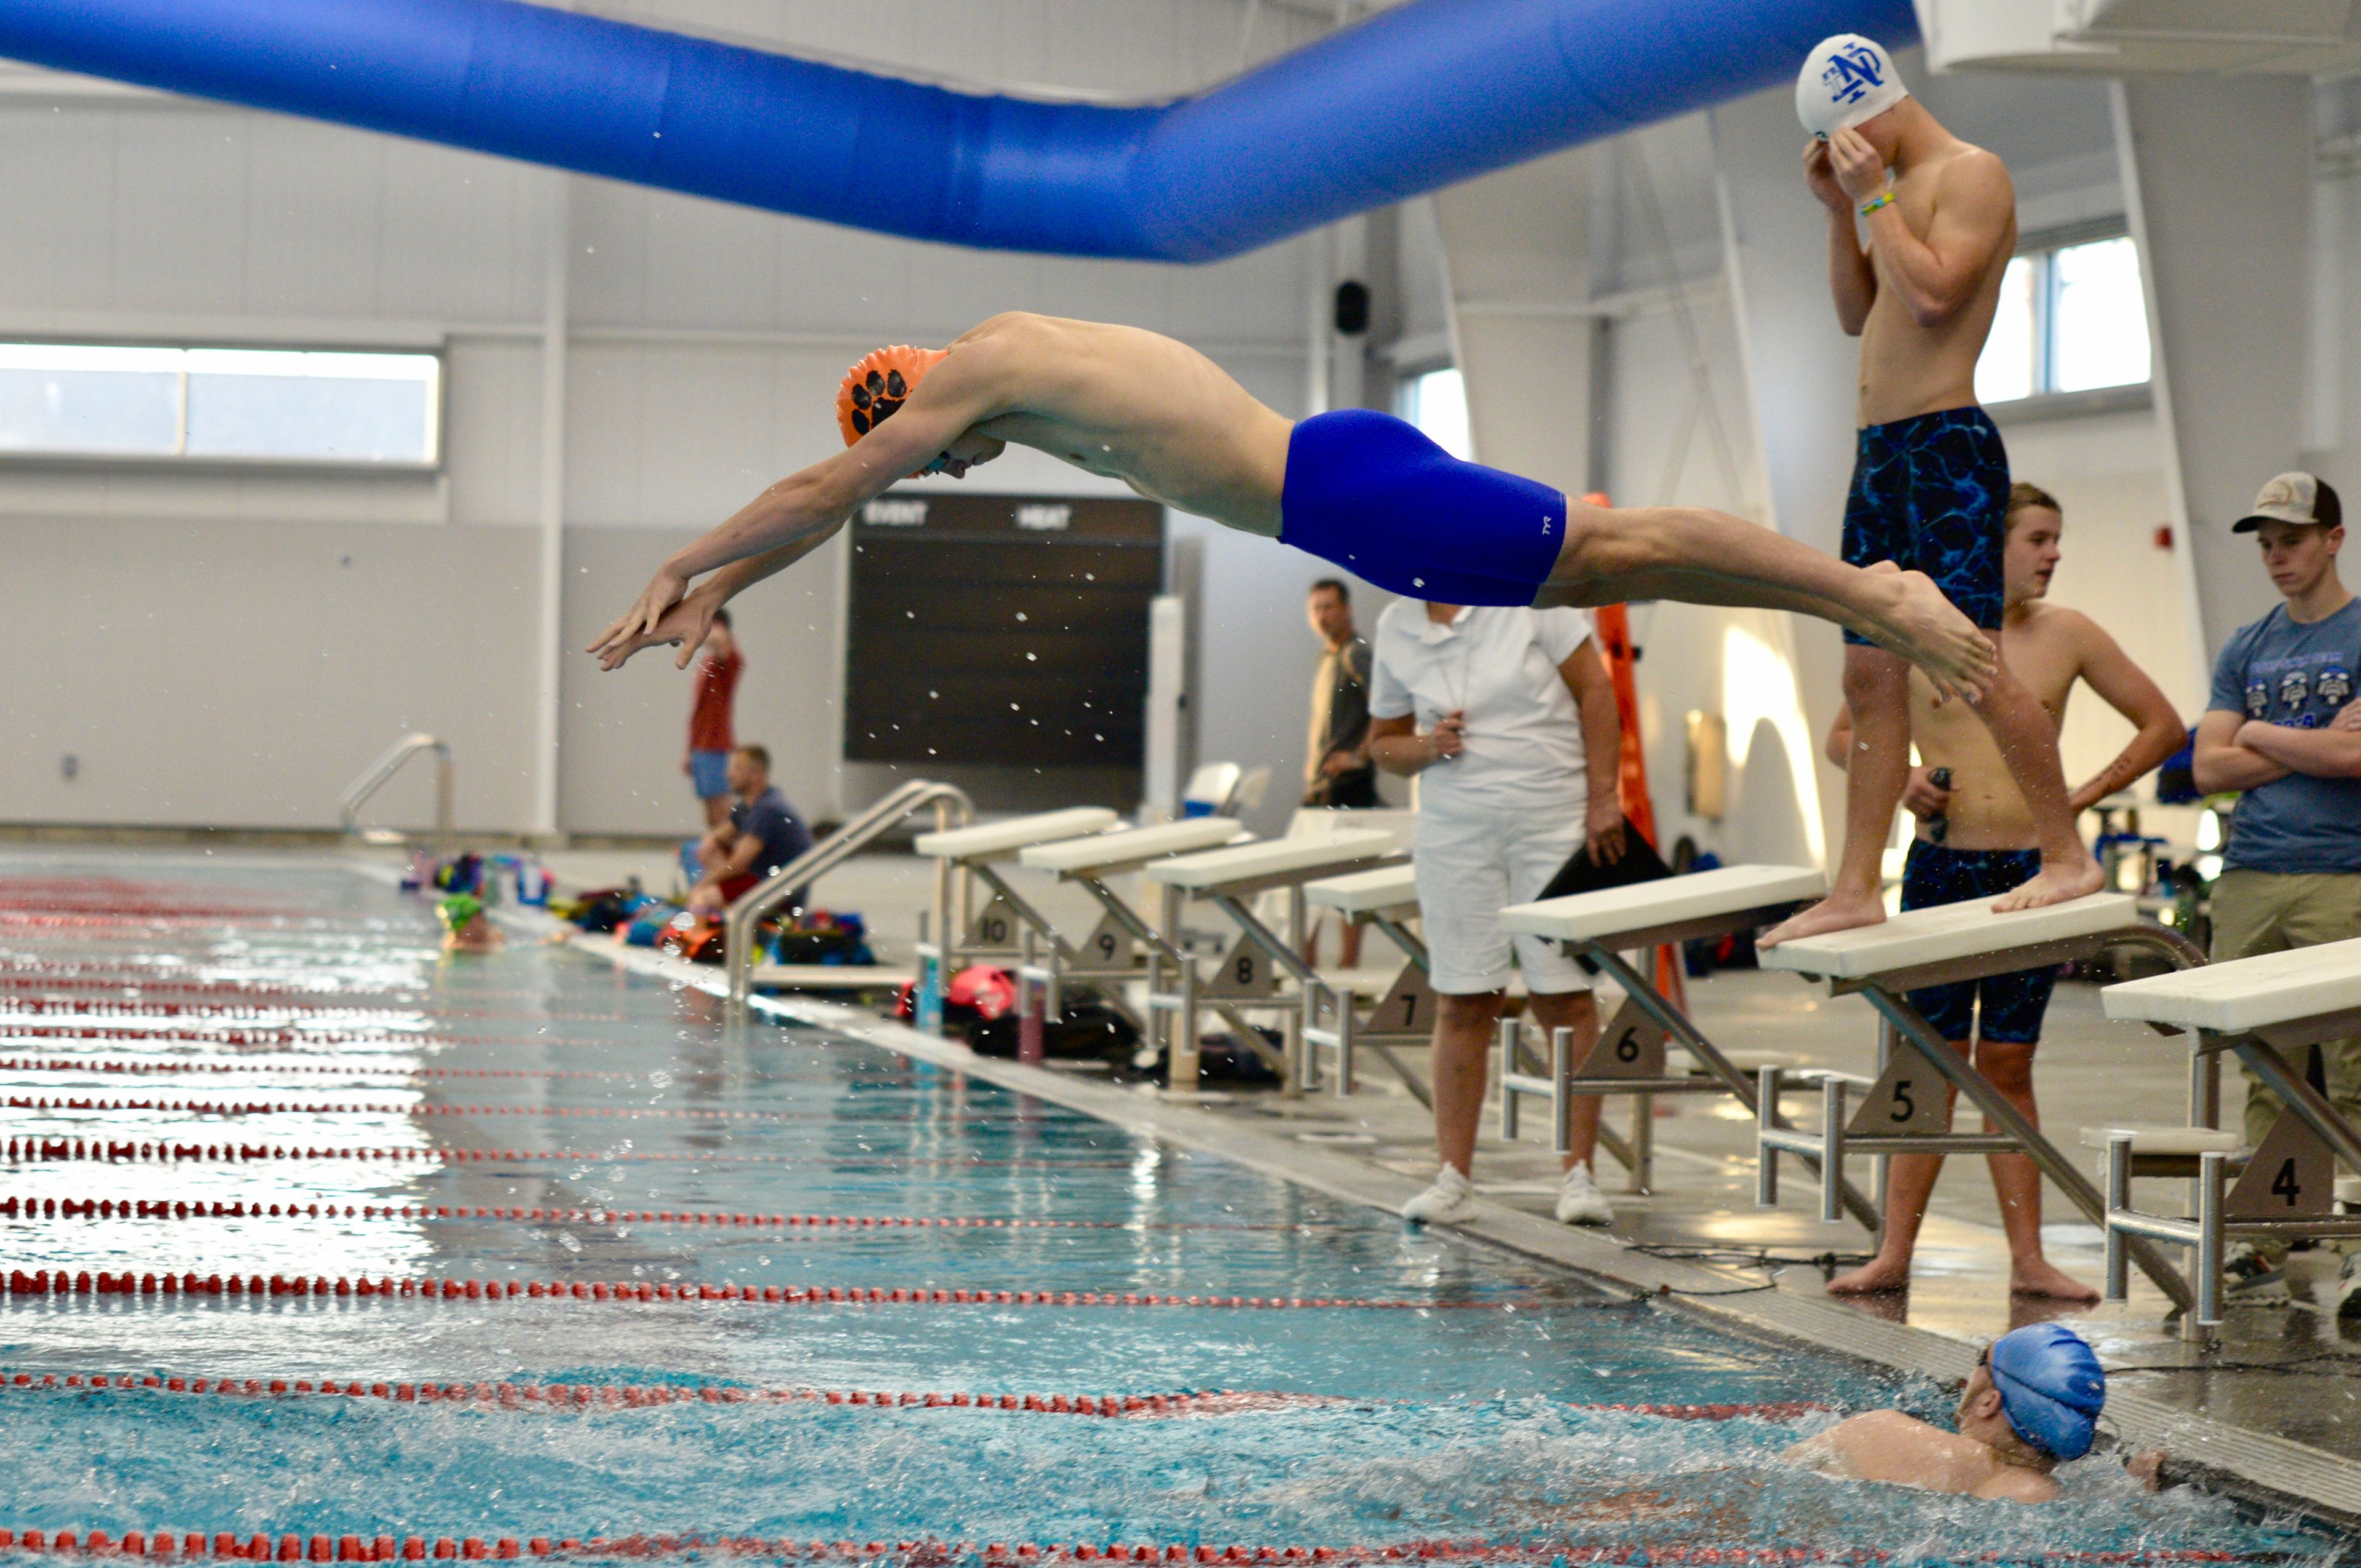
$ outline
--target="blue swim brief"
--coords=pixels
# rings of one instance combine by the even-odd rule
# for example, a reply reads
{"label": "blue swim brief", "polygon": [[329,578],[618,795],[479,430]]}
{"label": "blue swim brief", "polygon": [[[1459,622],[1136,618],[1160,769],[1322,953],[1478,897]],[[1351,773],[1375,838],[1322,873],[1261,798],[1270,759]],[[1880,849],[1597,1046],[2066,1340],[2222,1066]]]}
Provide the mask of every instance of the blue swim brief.
{"label": "blue swim brief", "polygon": [[1565,538],[1568,510],[1564,494],[1542,484],[1455,458],[1410,423],[1371,410],[1334,411],[1298,422],[1291,435],[1282,494],[1282,542],[1321,557],[1379,587],[1411,598],[1442,603],[1494,606],[1528,606],[1554,566]]}
{"label": "blue swim brief", "polygon": [[[2032,1044],[2039,1040],[2043,1018],[2057,978],[2056,965],[1911,991],[1907,999],[1946,1041],[1966,1042],[1972,1033],[1993,1042]],[[1922,839],[1912,842],[1904,872],[1901,908],[1906,911],[1978,899],[1992,900],[2030,880],[2041,869],[2038,850],[1964,850],[1949,849]],[[1971,1031],[1971,1017],[1980,1000],[1981,1016]]]}
{"label": "blue swim brief", "polygon": [[[2004,608],[2003,552],[2010,475],[2007,455],[1999,432],[1981,407],[1968,406],[1861,428],[1843,524],[1841,558],[1862,568],[1883,560],[1927,575],[1951,602],[1979,628],[1993,631],[2002,627]],[[1844,641],[1864,645],[1869,640],[1847,630]]]}
{"label": "blue swim brief", "polygon": [[692,749],[689,753],[690,772],[696,793],[700,800],[708,800],[725,796],[730,793],[727,779],[728,750]]}

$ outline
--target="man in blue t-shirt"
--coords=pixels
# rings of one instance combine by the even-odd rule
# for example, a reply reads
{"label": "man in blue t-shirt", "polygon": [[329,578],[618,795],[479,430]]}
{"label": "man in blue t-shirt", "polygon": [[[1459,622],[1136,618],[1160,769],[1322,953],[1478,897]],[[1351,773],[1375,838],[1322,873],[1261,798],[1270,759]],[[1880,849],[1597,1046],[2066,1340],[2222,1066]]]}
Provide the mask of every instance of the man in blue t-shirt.
{"label": "man in blue t-shirt", "polygon": [[[2231,636],[2217,663],[2208,708],[2196,732],[2193,764],[2200,789],[2241,792],[2212,905],[2215,962],[2361,937],[2361,705],[2354,704],[2356,672],[2361,669],[2361,605],[2341,582],[2335,560],[2344,539],[2339,496],[2330,485],[2306,472],[2273,477],[2234,531],[2256,534],[2265,568],[2286,602]],[[2236,1246],[2228,1263],[2234,1299],[2248,1301],[2285,1299],[2284,1244]],[[2346,1118],[2361,1125],[2361,1037],[2345,1037],[2319,1047],[2328,1096]],[[2244,1134],[2248,1147],[2257,1146],[2283,1109],[2279,1097],[2248,1073]],[[2361,1312],[2361,1254],[2348,1254],[2339,1288],[2339,1313]]]}
{"label": "man in blue t-shirt", "polygon": [[[728,781],[735,799],[728,822],[711,831],[698,848],[701,876],[688,896],[689,908],[716,916],[744,893],[776,873],[810,850],[813,840],[806,826],[769,778],[771,758],[765,747],[750,745],[735,748],[728,762]],[[799,908],[805,905],[807,889],[798,889],[789,902]]]}

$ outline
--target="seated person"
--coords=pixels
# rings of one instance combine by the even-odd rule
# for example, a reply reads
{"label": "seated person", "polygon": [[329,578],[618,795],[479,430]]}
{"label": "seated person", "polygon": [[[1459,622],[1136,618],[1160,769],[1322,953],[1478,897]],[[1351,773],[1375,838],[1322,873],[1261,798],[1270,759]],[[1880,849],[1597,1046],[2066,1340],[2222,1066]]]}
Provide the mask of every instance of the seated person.
{"label": "seated person", "polygon": [[[740,746],[730,754],[727,776],[734,801],[728,822],[710,831],[698,847],[699,876],[688,895],[687,906],[697,913],[719,917],[731,902],[804,855],[813,846],[810,832],[769,778],[770,756],[765,747]],[[798,890],[791,903],[799,908],[805,902],[804,890]]]}
{"label": "seated person", "polygon": [[443,899],[437,909],[445,927],[441,947],[445,953],[488,953],[499,949],[504,942],[504,933],[489,918],[480,899],[473,894],[460,893]]}
{"label": "seated person", "polygon": [[[1786,1450],[1784,1460],[1835,1478],[1884,1482],[1988,1499],[2037,1503],[2052,1501],[2060,1492],[2049,1473],[2059,1462],[2080,1458],[2090,1451],[2105,1396],[2104,1373],[2085,1341],[2058,1323],[2037,1323],[1995,1339],[1981,1356],[1960,1397],[1952,1433],[1894,1409],[1855,1416]],[[2161,1454],[2143,1454],[2129,1464],[2135,1475],[2153,1486]]]}

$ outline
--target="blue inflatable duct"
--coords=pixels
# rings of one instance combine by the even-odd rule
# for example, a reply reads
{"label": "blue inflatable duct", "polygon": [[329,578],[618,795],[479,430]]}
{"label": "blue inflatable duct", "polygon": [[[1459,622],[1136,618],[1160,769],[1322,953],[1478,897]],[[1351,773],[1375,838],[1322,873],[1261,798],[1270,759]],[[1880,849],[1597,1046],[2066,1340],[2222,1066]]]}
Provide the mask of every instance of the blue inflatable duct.
{"label": "blue inflatable duct", "polygon": [[1184,262],[1213,260],[1505,166],[1791,80],[1811,45],[1833,31],[1857,30],[1896,48],[1917,37],[1910,0],[1413,0],[1191,98],[1153,106],[1083,105],[969,93],[509,0],[0,0],[0,54],[45,66],[403,136],[880,232],[978,247]]}

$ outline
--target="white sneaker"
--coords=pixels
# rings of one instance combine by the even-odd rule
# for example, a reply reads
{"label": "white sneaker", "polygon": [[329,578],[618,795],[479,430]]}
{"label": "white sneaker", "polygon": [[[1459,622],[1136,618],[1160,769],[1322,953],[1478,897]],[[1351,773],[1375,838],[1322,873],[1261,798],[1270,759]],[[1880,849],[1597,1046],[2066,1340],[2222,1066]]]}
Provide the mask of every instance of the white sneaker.
{"label": "white sneaker", "polygon": [[1456,1224],[1474,1219],[1477,1213],[1472,1184],[1455,1167],[1443,1166],[1432,1185],[1408,1201],[1401,1212],[1404,1220],[1420,1224]]}
{"label": "white sneaker", "polygon": [[1612,1223],[1613,1212],[1609,1201],[1597,1186],[1590,1166],[1578,1163],[1565,1173],[1556,1199],[1554,1212],[1559,1223],[1601,1226]]}

